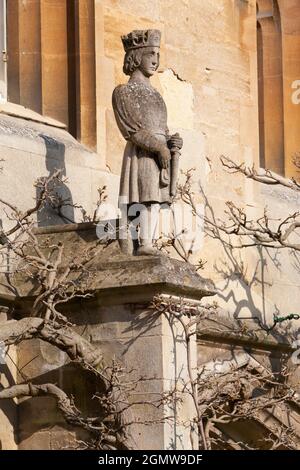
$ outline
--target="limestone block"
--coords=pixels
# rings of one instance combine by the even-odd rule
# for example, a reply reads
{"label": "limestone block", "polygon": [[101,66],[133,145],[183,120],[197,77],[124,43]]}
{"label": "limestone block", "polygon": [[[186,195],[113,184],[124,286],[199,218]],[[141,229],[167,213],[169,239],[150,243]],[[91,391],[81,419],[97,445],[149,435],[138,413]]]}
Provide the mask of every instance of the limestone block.
{"label": "limestone block", "polygon": [[[163,23],[155,20],[151,20],[142,16],[138,18],[135,14],[131,14],[125,11],[116,9],[115,8],[105,7],[104,10],[104,29],[105,33],[104,37],[105,53],[106,56],[113,59],[116,65],[115,70],[115,85],[126,82],[127,80],[126,76],[122,73],[122,68],[124,53],[120,37],[135,29],[160,29],[163,33],[164,27]],[[162,40],[161,54],[164,55],[164,41]]]}
{"label": "limestone block", "polygon": [[22,440],[19,446],[18,450],[51,450],[50,441],[50,432],[48,431],[42,431],[44,432],[39,432],[37,433],[24,435]]}
{"label": "limestone block", "polygon": [[125,349],[126,342],[130,341],[135,336],[146,338],[158,336],[162,334],[162,321],[161,317],[153,316],[153,310],[149,309],[146,304],[137,304],[111,305],[107,306],[107,300],[102,306],[99,298],[98,305],[98,309],[90,308],[86,310],[84,316],[81,312],[75,316],[76,323],[80,321],[83,324],[89,320],[88,330],[87,334],[90,335],[93,342],[103,342],[113,337],[115,342],[117,339],[119,343],[119,351]]}
{"label": "limestone block", "polygon": [[114,83],[115,79],[115,64],[113,59],[102,56],[97,59],[97,63],[99,68],[99,85],[97,88],[97,106],[100,106],[104,108],[112,109],[112,95],[115,85]]}
{"label": "limestone block", "polygon": [[126,12],[139,18],[140,17],[145,18],[156,21],[160,20],[160,0],[155,0],[151,2],[147,0],[140,0],[138,3],[134,0],[104,0],[103,4],[107,7],[115,8]]}
{"label": "limestone block", "polygon": [[198,131],[194,130],[190,130],[178,128],[171,128],[171,133],[178,131],[182,137],[184,143],[183,147],[181,151],[180,168],[185,171],[191,168],[195,168],[195,179],[201,178],[200,184],[203,185],[205,184],[207,176],[209,172],[208,164],[206,159],[207,153],[206,143],[207,141],[206,136],[202,133]]}
{"label": "limestone block", "polygon": [[[131,407],[131,414],[137,423],[130,427],[138,449],[160,449],[164,448],[187,449],[191,448],[190,435],[190,420],[195,412],[190,395],[181,392],[183,387],[188,387],[189,379],[187,371],[187,357],[186,344],[183,338],[182,326],[173,319],[158,316],[148,310],[146,305],[136,309],[132,304],[131,323],[127,325],[126,310],[124,318],[126,327],[124,329],[121,314],[124,307],[120,307],[118,311],[112,308],[105,324],[105,336],[103,330],[103,306],[95,312],[101,322],[93,324],[91,336],[92,340],[97,342],[100,348],[105,351],[107,360],[113,352],[115,358],[124,365],[126,371],[131,371],[128,375],[128,381],[137,382],[129,396]],[[182,404],[177,403],[176,412],[176,430],[173,416],[174,410],[172,405],[167,405],[157,408],[153,406],[160,400],[163,392],[173,391],[176,384],[178,397],[182,398]],[[191,341],[192,370],[195,371],[196,357],[196,343]],[[169,416],[168,420],[163,419],[165,415]],[[116,329],[116,323],[122,326]]]}
{"label": "limestone block", "polygon": [[95,42],[96,64],[96,75],[97,73],[97,58],[100,57],[104,56],[104,29],[103,0],[95,0]]}
{"label": "limestone block", "polygon": [[67,44],[67,12],[65,0],[55,0],[52,2],[42,1],[40,5],[40,14],[41,54],[42,58],[41,63],[41,75],[42,85],[41,89],[42,105],[42,113],[48,115],[52,116],[68,125],[68,67]]}
{"label": "limestone block", "polygon": [[[161,412],[151,405],[139,404],[141,405],[135,405],[134,409],[137,421],[133,428],[132,432],[135,437],[135,440],[137,444],[137,449],[144,450],[151,450],[166,449],[164,445],[165,438],[163,425],[156,425],[154,432],[149,433],[149,424],[143,424],[154,422],[155,420],[160,421],[161,419]],[[146,402],[154,402],[160,397],[156,394],[144,394],[142,398]],[[141,396],[132,394],[132,401],[139,402],[141,399]]]}
{"label": "limestone block", "polygon": [[[106,184],[109,190],[109,200],[115,204],[117,200],[118,177],[104,170],[104,163],[99,155],[90,151],[78,142],[64,130],[51,126],[31,121],[29,115],[26,120],[6,115],[0,113],[0,158],[3,158],[3,170],[0,174],[0,193],[4,199],[24,210],[32,206],[36,195],[34,185],[37,178],[48,176],[58,169],[62,170],[62,176],[67,178],[67,181],[59,186],[59,193],[64,197],[70,198],[72,202],[82,206],[91,217],[95,209],[98,197],[97,188]],[[65,213],[71,220],[82,220],[82,212],[69,207]],[[47,214],[46,223],[62,223],[62,220],[53,214]],[[24,181],[26,181],[26,191],[24,191]]]}
{"label": "limestone block", "polygon": [[105,185],[106,189],[105,192],[107,196],[107,203],[110,205],[117,211],[118,206],[119,186],[119,182],[120,178],[118,174],[113,173],[106,171],[91,171],[90,175],[91,181],[91,202],[93,207],[95,207],[96,201],[98,197],[98,191],[97,193],[98,188],[103,188]]}
{"label": "limestone block", "polygon": [[65,353],[61,353],[60,350],[38,340],[29,340],[27,343],[21,343],[18,347],[18,362],[19,366],[26,374],[26,376],[34,378],[42,374],[46,374],[52,370],[63,366],[67,361],[67,357]]}
{"label": "limestone block", "polygon": [[[191,379],[188,372],[186,343],[183,339],[183,328],[176,318],[158,314],[149,306],[155,294],[184,297],[185,302],[189,303],[215,293],[212,283],[200,277],[194,268],[185,263],[162,256],[152,257],[131,257],[123,255],[115,242],[103,250],[94,261],[95,279],[90,282],[89,288],[94,294],[92,301],[68,306],[66,312],[71,322],[96,345],[101,349],[108,364],[114,358],[124,366],[129,380],[137,382],[129,396],[134,424],[131,428],[137,448],[154,449],[192,449],[190,425],[196,415],[190,394],[183,390]],[[96,413],[96,404],[88,398],[98,390],[94,379],[68,363],[66,357],[50,345],[45,345],[35,339],[19,344],[20,365],[34,383],[56,382],[68,395],[74,396],[77,407],[88,413]],[[67,431],[62,431],[63,419],[56,407],[53,399],[48,396],[21,400],[19,407],[20,448],[57,448],[58,442],[71,447],[72,440]],[[41,241],[46,238],[53,241],[58,237],[67,248],[66,257],[73,257],[75,251],[80,257],[80,250],[90,248],[97,242],[94,224],[80,226],[50,227],[36,230]],[[163,405],[153,412],[153,406],[164,392],[173,392],[174,386],[182,402],[176,404],[176,414],[172,403]],[[19,279],[19,295],[25,300],[27,294],[34,292],[26,280]],[[195,372],[196,350],[195,334],[191,339],[191,369]],[[46,432],[51,430],[50,444]],[[29,307],[25,302],[23,307],[25,313]],[[167,423],[164,415],[170,416]]]}
{"label": "limestone block", "polygon": [[78,445],[78,441],[82,440],[83,441],[88,439],[88,435],[82,430],[73,431],[73,430],[66,431],[65,429],[54,426],[51,431],[50,436],[50,444],[51,450],[68,450],[77,449]]}
{"label": "limestone block", "polygon": [[192,86],[191,84],[179,79],[172,70],[169,69],[159,74],[159,80],[163,91],[163,95],[168,111],[168,123],[169,127],[185,129],[193,129],[193,117],[194,113],[193,104],[193,99],[194,95]]}
{"label": "limestone block", "polygon": [[66,126],[65,124],[52,118],[42,115],[36,112],[31,109],[14,103],[7,102],[0,104],[0,113],[15,117],[29,119],[35,122],[43,123],[54,127],[61,128],[65,128]]}
{"label": "limestone block", "polygon": [[30,398],[22,399],[18,406],[19,416],[19,429],[21,440],[29,432],[38,432],[46,428],[48,431],[53,423],[58,423],[61,425],[65,423],[63,418],[56,405],[54,398],[46,397],[36,397]]}
{"label": "limestone block", "polygon": [[[163,287],[164,293],[177,295],[181,292],[197,300],[204,295],[214,295],[213,284],[207,279],[200,277],[193,266],[183,262],[171,259],[166,256],[130,256],[130,263],[128,263],[128,256],[121,252],[117,241],[106,246],[104,243],[102,249],[93,261],[93,265],[97,272],[97,276],[90,280],[89,288],[101,293],[101,299],[105,298],[112,303],[119,304],[124,303],[127,295],[129,300],[134,293],[136,302],[147,299],[150,301]],[[75,251],[80,259],[81,251],[94,246],[98,241],[95,224],[71,225],[67,226],[42,228],[35,230],[40,239],[55,240],[59,232],[60,240],[65,247],[64,260],[66,264],[70,256],[73,260]],[[26,296],[33,286],[30,279],[25,279],[19,276],[14,276],[19,295]],[[126,291],[122,290],[125,284],[127,288]],[[143,291],[139,288],[143,284]]]}
{"label": "limestone block", "polygon": [[172,47],[170,44],[166,43],[165,50],[164,60],[161,60],[161,71],[171,69],[183,80],[192,83],[194,90],[199,88],[199,86],[202,82],[205,76],[204,75],[205,65],[207,61],[206,53],[205,47],[200,50],[195,51],[191,50],[189,52],[189,61],[185,54],[180,53],[180,49]]}

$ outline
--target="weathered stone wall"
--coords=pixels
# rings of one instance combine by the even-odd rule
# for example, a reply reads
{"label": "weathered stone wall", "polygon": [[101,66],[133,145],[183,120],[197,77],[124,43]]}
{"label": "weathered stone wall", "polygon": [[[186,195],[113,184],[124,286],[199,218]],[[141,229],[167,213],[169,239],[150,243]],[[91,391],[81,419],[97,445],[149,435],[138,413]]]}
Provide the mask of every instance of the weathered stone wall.
{"label": "weathered stone wall", "polygon": [[[191,369],[194,378],[197,363],[196,335],[191,335],[188,353],[182,324],[173,316],[156,312],[150,306],[155,295],[164,295],[167,300],[170,295],[183,297],[185,303],[199,302],[203,296],[214,295],[213,286],[199,275],[194,268],[183,262],[159,256],[153,257],[129,257],[120,251],[119,244],[115,242],[108,245],[102,245],[89,267],[94,274],[89,281],[89,289],[93,295],[88,299],[77,299],[69,304],[64,311],[77,332],[99,347],[106,365],[111,366],[114,360],[122,364],[128,387],[122,392],[129,397],[131,406],[127,417],[133,446],[140,449],[188,449],[192,447],[191,434],[197,447],[197,435],[189,428],[195,416],[195,409],[190,394],[186,390],[181,396],[181,400],[175,407],[167,401],[159,407],[163,393],[171,393],[175,387],[189,389]],[[22,342],[18,345],[18,381],[24,380],[24,375],[34,384],[55,383],[69,395],[74,397],[75,403],[82,412],[90,416],[102,412],[97,398],[91,399],[97,392],[101,392],[102,385],[92,372],[82,370],[78,364],[71,364],[66,354],[50,344],[35,339]],[[86,433],[79,428],[73,428],[66,424],[52,397],[42,397],[18,399],[18,424],[15,428],[16,442],[19,449],[61,449],[77,446],[76,440],[87,440]],[[74,251],[80,256],[87,248],[92,249],[98,241],[93,224],[81,224],[37,229],[36,234],[42,243],[48,240],[51,245],[59,240],[65,248],[61,264],[67,265],[69,260],[74,258]],[[16,303],[19,315],[26,315],[30,304],[29,296],[34,286],[28,278],[21,275],[15,277],[12,283],[19,296]],[[0,440],[5,428],[0,428]],[[6,448],[12,446],[5,440]],[[110,374],[108,369],[103,374]]]}
{"label": "weathered stone wall", "polygon": [[[276,218],[299,209],[299,197],[279,188],[260,186],[237,175],[229,176],[223,169],[218,158],[222,153],[236,161],[259,165],[256,29],[256,2],[252,0],[139,0],[95,0],[95,49],[97,140],[97,154],[80,145],[64,130],[54,125],[42,124],[28,118],[24,119],[0,114],[0,158],[4,158],[3,171],[0,175],[0,196],[25,209],[36,196],[32,184],[36,177],[48,175],[56,167],[63,167],[68,180],[63,190],[72,197],[73,202],[81,204],[91,215],[97,199],[97,187],[106,183],[111,200],[116,202],[123,151],[125,144],[116,126],[111,105],[111,95],[115,86],[127,80],[122,72],[123,52],[120,36],[134,29],[155,27],[162,30],[161,66],[153,83],[163,95],[168,107],[170,130],[182,134],[184,141],[181,163],[182,170],[195,167],[197,201],[204,203],[199,184],[207,196],[212,214],[224,218],[225,201],[231,200],[245,207],[251,217],[262,216],[264,206],[268,206],[271,215]],[[287,251],[274,252],[263,249],[248,249],[232,252],[218,241],[205,238],[201,249],[193,257],[207,260],[202,275],[214,280],[219,291],[219,303],[238,316],[256,315],[264,321],[277,309],[283,314],[298,311],[299,273],[299,260],[290,258]],[[285,128],[290,129],[299,122],[299,107],[289,99],[289,90],[292,82],[298,79],[298,35],[296,26],[297,10],[296,0],[279,1],[284,19],[283,42],[286,99],[285,108]],[[287,159],[297,149],[298,139],[286,139],[285,146]],[[76,220],[80,220],[81,214],[79,210],[75,215]],[[50,223],[61,222],[53,218]]]}
{"label": "weathered stone wall", "polygon": [[[199,183],[208,198],[215,216],[223,216],[224,204],[228,199],[242,205],[253,217],[262,215],[264,205],[268,206],[272,217],[297,210],[298,199],[285,191],[265,188],[236,175],[230,177],[220,165],[219,157],[222,153],[237,161],[244,161],[248,164],[259,165],[257,76],[256,31],[256,1],[205,0],[187,0],[146,2],[107,0],[95,0],[96,102],[97,126],[97,154],[75,144],[64,130],[49,126],[41,130],[40,125],[22,121],[15,123],[3,115],[5,121],[1,127],[1,157],[5,159],[4,170],[0,176],[0,193],[22,207],[28,206],[35,194],[31,186],[36,177],[50,174],[47,165],[64,167],[68,180],[66,192],[72,197],[73,202],[81,204],[91,215],[97,199],[97,187],[106,184],[112,201],[116,202],[124,143],[115,123],[111,102],[112,88],[128,79],[122,72],[123,50],[119,36],[134,28],[160,28],[162,32],[161,65],[153,83],[163,95],[168,107],[170,131],[179,131],[185,140],[181,161],[182,170],[195,167],[197,201],[204,202],[199,193]],[[194,259],[206,258],[205,275],[215,280],[222,291],[221,298],[226,306],[240,314],[258,313],[263,319],[277,308],[286,312],[295,310],[297,306],[297,265],[294,269],[285,253],[276,254],[277,263],[273,260],[275,253],[247,249],[233,254],[225,250],[220,243],[207,239]],[[282,11],[285,47],[291,42],[297,32],[292,5],[293,1],[289,0]],[[289,121],[300,114],[297,105],[289,101]],[[297,79],[297,66],[286,76]],[[283,297],[281,293],[282,282],[290,294]],[[81,213],[77,210],[76,219],[81,220]],[[296,145],[294,139],[290,139],[293,150]],[[285,97],[289,97],[287,81]],[[25,133],[29,126],[35,130]],[[293,151],[287,149],[287,156]],[[23,126],[22,132],[16,129]]]}
{"label": "weathered stone wall", "polygon": [[[179,132],[185,138],[181,161],[181,169],[196,168],[195,178],[205,192],[212,210],[211,215],[224,217],[225,202],[231,200],[246,208],[249,216],[258,217],[262,215],[264,206],[268,206],[271,217],[277,217],[297,210],[298,198],[289,192],[264,187],[236,175],[229,176],[219,163],[219,156],[223,154],[238,162],[259,165],[258,99],[257,88],[256,1],[235,0],[187,0],[146,2],[106,0],[97,2],[98,22],[103,25],[102,52],[103,80],[97,110],[101,118],[98,122],[98,132],[106,137],[101,144],[102,155],[106,155],[107,164],[115,174],[120,172],[124,143],[115,123],[110,98],[114,86],[127,80],[122,71],[123,52],[120,36],[134,28],[158,28],[162,30],[161,66],[153,84],[161,91],[168,106],[170,130]],[[207,259],[204,274],[214,280],[221,291],[220,302],[238,316],[257,315],[264,320],[278,308],[283,314],[297,309],[298,267],[292,265],[287,251],[279,253],[273,251],[249,249],[232,253],[218,242],[206,238],[202,248],[195,258]],[[293,1],[285,2],[283,14],[285,44],[293,40],[297,28],[291,14]],[[299,116],[299,108],[290,101],[287,110],[294,116],[293,127]],[[286,78],[286,100],[290,99],[289,85]],[[290,142],[286,148],[295,144],[295,137],[285,137]],[[292,159],[291,151],[287,149],[286,159]],[[293,79],[297,78],[297,68],[295,64]],[[282,295],[283,285],[287,295]],[[290,54],[286,51],[286,62]]]}
{"label": "weathered stone wall", "polygon": [[[76,205],[81,205],[87,216],[93,216],[98,198],[97,189],[105,185],[111,200],[116,201],[118,186],[118,176],[105,171],[103,160],[100,156],[78,142],[65,130],[61,124],[51,120],[43,120],[42,116],[20,107],[7,104],[0,107],[0,155],[2,171],[0,173],[0,194],[3,199],[12,203],[22,210],[33,207],[35,203],[37,189],[34,185],[38,178],[51,176],[57,170],[61,171],[60,175],[64,181],[57,188],[58,194],[64,199]],[[45,225],[83,220],[82,210],[70,207],[63,210],[63,214],[67,217],[65,221],[61,218],[55,216],[54,211],[45,211],[38,215],[39,225]],[[3,206],[1,206],[0,219],[2,219]]]}

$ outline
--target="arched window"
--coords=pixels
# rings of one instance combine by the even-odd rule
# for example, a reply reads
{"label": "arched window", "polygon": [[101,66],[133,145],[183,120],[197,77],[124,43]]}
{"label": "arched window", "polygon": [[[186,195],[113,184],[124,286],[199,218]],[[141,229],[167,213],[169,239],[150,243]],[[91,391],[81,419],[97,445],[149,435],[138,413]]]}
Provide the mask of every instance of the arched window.
{"label": "arched window", "polygon": [[280,174],[284,174],[284,133],[283,110],[283,83],[282,60],[282,45],[281,22],[277,0],[257,1],[257,56],[258,78],[258,98],[259,120],[260,158],[260,165]]}
{"label": "arched window", "polygon": [[[29,0],[25,2],[21,0],[0,0],[0,5],[7,5],[7,100],[26,107],[64,123],[72,135],[91,148],[96,148],[96,79],[95,56],[95,5],[94,0]],[[3,30],[0,23],[0,36]]]}

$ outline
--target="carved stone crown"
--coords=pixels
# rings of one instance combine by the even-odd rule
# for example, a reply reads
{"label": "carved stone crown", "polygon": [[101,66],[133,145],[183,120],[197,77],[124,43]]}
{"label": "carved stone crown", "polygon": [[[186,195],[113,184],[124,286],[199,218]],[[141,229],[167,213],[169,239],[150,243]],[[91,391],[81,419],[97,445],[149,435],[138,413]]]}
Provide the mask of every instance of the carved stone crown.
{"label": "carved stone crown", "polygon": [[125,52],[130,50],[135,49],[146,47],[160,47],[161,33],[159,30],[154,29],[150,30],[135,30],[131,32],[127,35],[121,37]]}

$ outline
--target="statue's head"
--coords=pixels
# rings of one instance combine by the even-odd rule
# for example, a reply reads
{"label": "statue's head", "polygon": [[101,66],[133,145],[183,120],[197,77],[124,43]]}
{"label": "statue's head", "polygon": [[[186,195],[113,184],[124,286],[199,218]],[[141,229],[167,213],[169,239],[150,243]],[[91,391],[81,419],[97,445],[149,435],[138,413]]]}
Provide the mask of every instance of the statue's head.
{"label": "statue's head", "polygon": [[140,69],[145,76],[149,77],[153,75],[159,66],[160,44],[161,34],[159,30],[135,30],[125,36],[122,36],[122,40],[125,52],[125,54],[123,70],[126,75],[131,75],[136,69]]}

